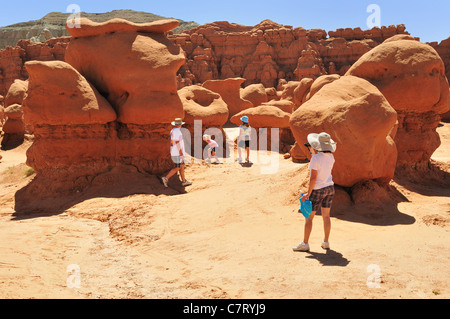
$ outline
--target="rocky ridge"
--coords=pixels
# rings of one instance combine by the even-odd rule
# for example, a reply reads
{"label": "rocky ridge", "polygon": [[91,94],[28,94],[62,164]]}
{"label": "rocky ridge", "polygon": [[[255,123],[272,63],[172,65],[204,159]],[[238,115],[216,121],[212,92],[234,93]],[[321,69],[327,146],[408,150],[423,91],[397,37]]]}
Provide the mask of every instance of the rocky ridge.
{"label": "rocky ridge", "polygon": [[[0,49],[4,49],[8,46],[14,47],[20,40],[31,40],[34,42],[44,42],[52,38],[56,38],[70,35],[65,28],[65,23],[70,13],[52,12],[38,20],[19,23],[3,27],[0,27]],[[104,22],[116,18],[121,18],[136,23],[144,23],[167,19],[166,17],[144,12],[139,12],[131,10],[115,10],[107,13],[89,13],[81,12],[80,16],[95,22]],[[194,22],[189,22],[178,20],[180,25],[172,31],[176,33],[199,25]]]}

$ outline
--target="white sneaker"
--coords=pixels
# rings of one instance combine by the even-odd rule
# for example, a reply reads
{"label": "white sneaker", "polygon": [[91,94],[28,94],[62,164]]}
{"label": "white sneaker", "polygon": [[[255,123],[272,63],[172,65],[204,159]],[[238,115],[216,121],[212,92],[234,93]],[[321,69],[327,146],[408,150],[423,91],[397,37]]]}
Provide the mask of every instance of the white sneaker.
{"label": "white sneaker", "polygon": [[310,244],[306,243],[306,244],[303,242],[298,245],[299,246],[293,247],[293,251],[309,251],[310,249],[309,245]]}
{"label": "white sneaker", "polygon": [[188,186],[192,185],[192,182],[187,180],[186,180],[182,182],[182,186]]}
{"label": "white sneaker", "polygon": [[330,249],[330,245],[329,242],[322,242],[321,247],[326,250]]}
{"label": "white sneaker", "polygon": [[168,188],[168,180],[164,175],[161,179],[164,186],[164,187]]}

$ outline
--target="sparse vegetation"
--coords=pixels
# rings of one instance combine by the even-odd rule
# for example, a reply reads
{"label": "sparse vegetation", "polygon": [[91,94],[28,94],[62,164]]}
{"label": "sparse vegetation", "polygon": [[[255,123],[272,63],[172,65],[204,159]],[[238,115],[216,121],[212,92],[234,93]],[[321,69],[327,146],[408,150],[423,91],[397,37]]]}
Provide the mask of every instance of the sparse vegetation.
{"label": "sparse vegetation", "polygon": [[24,172],[25,177],[28,177],[34,174],[35,174],[35,170],[31,167],[27,167]]}

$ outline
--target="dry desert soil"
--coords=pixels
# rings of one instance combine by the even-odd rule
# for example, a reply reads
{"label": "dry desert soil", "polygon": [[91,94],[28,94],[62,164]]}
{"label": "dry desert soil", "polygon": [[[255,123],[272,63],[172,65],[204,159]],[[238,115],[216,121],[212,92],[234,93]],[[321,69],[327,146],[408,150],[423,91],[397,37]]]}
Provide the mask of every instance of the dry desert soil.
{"label": "dry desert soil", "polygon": [[[393,180],[390,185],[405,198],[388,209],[366,210],[356,206],[332,211],[331,250],[325,251],[320,246],[323,234],[321,216],[316,216],[310,242],[311,252],[293,252],[292,248],[303,239],[303,216],[297,213],[300,186],[306,177],[307,164],[297,164],[279,154],[273,154],[278,169],[270,174],[263,174],[261,169],[268,165],[253,153],[254,165],[242,166],[236,162],[213,165],[194,163],[187,166],[186,175],[194,184],[181,193],[172,188],[166,189],[155,179],[149,179],[149,192],[127,196],[94,196],[79,201],[58,212],[25,213],[15,211],[15,194],[35,177],[26,165],[26,149],[32,144],[28,141],[16,149],[1,152],[0,177],[0,298],[66,298],[70,299],[109,298],[165,298],[289,299],[326,298],[433,298],[445,299],[450,297],[449,247],[450,189],[433,183],[423,185]],[[438,129],[442,144],[432,157],[447,170],[450,163],[450,123],[442,123]],[[124,187],[133,182],[125,179],[121,182]]]}

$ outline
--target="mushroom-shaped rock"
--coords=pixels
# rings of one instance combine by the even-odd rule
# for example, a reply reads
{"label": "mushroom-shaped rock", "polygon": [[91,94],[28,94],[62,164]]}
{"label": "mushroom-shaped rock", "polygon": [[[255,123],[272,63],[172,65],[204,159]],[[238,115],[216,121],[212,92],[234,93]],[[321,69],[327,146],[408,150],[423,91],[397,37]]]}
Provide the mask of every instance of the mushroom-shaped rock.
{"label": "mushroom-shaped rock", "polygon": [[448,83],[445,76],[445,69],[444,64],[438,53],[430,46],[414,40],[399,40],[383,43],[365,54],[353,64],[346,74],[360,77],[366,79],[378,88],[396,111],[423,113],[430,111],[442,113],[448,109]]}
{"label": "mushroom-shaped rock", "polygon": [[243,78],[229,78],[224,80],[208,80],[202,84],[203,87],[212,91],[220,94],[222,98],[228,106],[229,114],[229,118],[236,114],[246,109],[253,107],[252,102],[246,100],[241,97],[240,92],[241,84],[246,80]]}
{"label": "mushroom-shaped rock", "polygon": [[[255,129],[252,135],[252,139],[256,139],[258,136],[259,144],[259,148],[264,150],[269,148],[273,151],[279,151],[284,153],[288,152],[295,141],[291,132],[289,123],[290,113],[282,111],[280,108],[272,105],[262,105],[244,110],[232,117],[230,121],[238,126],[243,123],[239,120],[243,116],[248,116],[250,126]],[[277,142],[276,147],[272,142],[273,137]]]}
{"label": "mushroom-shaped rock", "polygon": [[[195,151],[195,145],[201,145],[206,146],[206,142],[202,140],[202,133],[197,132],[206,132],[214,136],[215,141],[220,145],[226,147],[226,135],[222,127],[227,122],[229,117],[229,113],[227,105],[219,94],[198,85],[191,85],[181,89],[177,92],[183,104],[185,116],[183,121],[186,123],[184,127],[190,132],[191,138],[184,136],[186,145],[186,149]],[[201,124],[201,131],[195,126],[199,123]],[[217,153],[222,154],[222,148]]]}
{"label": "mushroom-shaped rock", "polygon": [[391,137],[397,118],[396,112],[376,87],[364,79],[351,76],[345,76],[325,86],[310,99],[293,113],[290,119],[291,128],[297,142],[305,154],[310,154],[303,145],[307,140],[308,134],[326,132],[337,142],[337,149],[335,153],[336,162],[333,169],[333,179],[336,184],[346,187],[350,187],[363,180],[379,180],[387,183],[394,175],[397,153],[395,144]]}
{"label": "mushroom-shaped rock", "polygon": [[440,138],[436,131],[442,114],[449,110],[449,85],[445,75],[445,69],[444,64],[438,53],[430,46],[414,40],[396,40],[383,43],[365,54],[350,68],[346,74],[360,77],[366,79],[377,87],[397,112],[399,121],[398,130],[395,140],[398,150],[398,166],[406,166],[416,163],[427,163],[434,152],[440,144]]}
{"label": "mushroom-shaped rock", "polygon": [[199,85],[193,85],[182,88],[177,92],[183,104],[185,114],[184,121],[189,125],[193,125],[195,120],[201,120],[203,126],[210,127],[222,127],[227,122],[229,113],[227,105],[218,93],[213,92]]}
{"label": "mushroom-shaped rock", "polygon": [[1,145],[2,149],[11,149],[16,147],[20,145],[24,140],[25,128],[24,123],[22,119],[23,115],[23,111],[21,105],[17,104],[12,104],[5,109],[4,112],[7,119],[3,127],[4,136],[2,140]]}
{"label": "mushroom-shaped rock", "polygon": [[74,37],[66,49],[65,60],[76,69],[106,97],[118,114],[118,121],[127,124],[170,124],[174,118],[183,118],[183,106],[177,94],[177,89],[176,73],[186,60],[183,51],[166,37],[164,33],[177,25],[174,20],[164,20],[160,22],[137,24],[131,23],[125,20],[115,19],[98,24],[82,18],[80,28],[68,28],[69,33]]}

